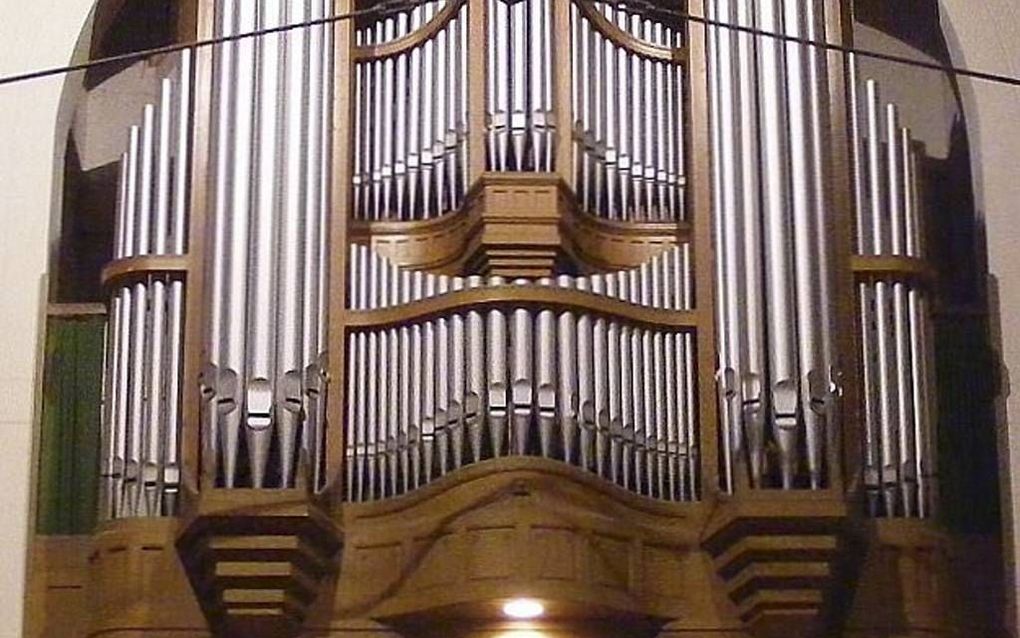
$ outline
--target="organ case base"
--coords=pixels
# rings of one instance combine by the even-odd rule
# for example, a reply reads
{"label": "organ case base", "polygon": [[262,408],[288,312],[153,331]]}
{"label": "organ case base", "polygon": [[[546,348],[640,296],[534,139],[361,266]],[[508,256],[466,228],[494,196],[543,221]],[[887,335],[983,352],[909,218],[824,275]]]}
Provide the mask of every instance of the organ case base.
{"label": "organ case base", "polygon": [[[542,636],[603,636],[613,626],[619,635],[670,638],[743,638],[937,636],[993,636],[1002,601],[989,595],[999,584],[987,582],[999,559],[994,538],[970,538],[965,547],[928,521],[863,521],[836,500],[817,494],[762,492],[695,503],[666,503],[639,497],[570,466],[538,458],[503,458],[472,465],[405,496],[372,503],[312,506],[298,491],[217,491],[180,520],[126,519],[104,525],[94,537],[37,537],[33,557],[27,637],[66,638],[120,637],[203,638],[215,635],[201,611],[216,606],[223,584],[196,595],[184,566],[210,577],[217,558],[244,555],[252,566],[249,594],[231,594],[233,604],[255,609],[276,633],[243,635],[282,635],[280,627],[314,638],[429,638],[436,635],[470,638],[504,636],[509,628],[499,617],[500,600],[530,594],[547,600],[551,617],[539,627]],[[336,551],[314,579],[292,572],[301,582],[290,588],[313,587],[300,627],[282,616],[299,610],[281,603],[279,576],[258,575],[258,566],[291,561],[306,570],[313,560],[305,544],[280,545],[270,532],[286,519],[313,525],[316,534],[343,530],[343,551]],[[801,566],[825,563],[829,574],[783,572],[791,555]],[[735,601],[742,587],[755,592]]]}

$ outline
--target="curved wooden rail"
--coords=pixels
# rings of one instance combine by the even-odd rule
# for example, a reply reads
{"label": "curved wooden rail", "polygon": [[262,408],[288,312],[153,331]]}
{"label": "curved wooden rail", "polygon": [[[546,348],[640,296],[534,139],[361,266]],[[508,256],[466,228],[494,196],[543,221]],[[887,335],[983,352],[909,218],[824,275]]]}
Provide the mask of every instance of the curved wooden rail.
{"label": "curved wooden rail", "polygon": [[934,271],[926,260],[920,258],[901,256],[868,256],[856,255],[851,258],[851,268],[856,278],[869,280],[878,279],[887,279],[913,281],[926,285],[933,283],[936,278]]}
{"label": "curved wooden rail", "polygon": [[479,211],[479,206],[487,188],[547,186],[556,186],[567,203],[558,227],[562,245],[583,270],[592,272],[620,270],[639,266],[664,249],[691,240],[690,222],[641,222],[606,220],[578,210],[573,192],[557,175],[530,173],[484,173],[470,189],[462,208],[428,220],[390,221],[352,220],[348,238],[359,243],[371,243],[376,251],[401,266],[450,274],[458,274],[472,251],[472,243],[485,228]]}
{"label": "curved wooden rail", "polygon": [[691,237],[691,227],[689,222],[625,222],[601,218],[575,209],[561,223],[566,250],[578,264],[583,264],[593,271],[608,271],[635,268],[648,261],[655,255],[670,247],[689,242]]}
{"label": "curved wooden rail", "polygon": [[[568,482],[580,485],[615,502],[615,506],[626,508],[633,514],[654,517],[666,516],[672,520],[694,518],[703,526],[709,512],[703,501],[666,501],[633,492],[592,473],[561,461],[534,456],[510,455],[471,463],[440,477],[418,488],[399,495],[373,501],[344,503],[357,519],[380,518],[401,513],[434,500],[439,495],[469,484],[491,479],[520,488],[539,484],[562,485]],[[690,540],[697,542],[696,534]]]}
{"label": "curved wooden rail", "polygon": [[188,255],[145,255],[111,261],[103,269],[101,275],[102,286],[106,288],[112,288],[126,283],[138,281],[152,275],[176,275],[185,276],[190,268],[190,259]]}
{"label": "curved wooden rail", "polygon": [[637,38],[619,28],[603,16],[592,4],[590,0],[573,0],[583,16],[589,20],[594,28],[602,35],[618,46],[647,58],[675,64],[684,63],[688,57],[686,48],[675,48],[659,46]]}
{"label": "curved wooden rail", "polygon": [[365,61],[395,56],[415,48],[434,37],[443,29],[444,29],[467,0],[448,0],[447,4],[427,23],[415,31],[397,39],[384,43],[367,46],[355,47],[353,51],[353,57],[355,62]]}
{"label": "curved wooden rail", "polygon": [[477,288],[453,292],[399,306],[381,309],[347,312],[345,325],[349,328],[387,327],[471,310],[482,311],[495,308],[508,309],[525,307],[530,309],[568,311],[616,317],[647,327],[691,331],[697,328],[696,314],[692,312],[649,308],[582,291],[551,286],[525,285],[505,285],[507,286]]}

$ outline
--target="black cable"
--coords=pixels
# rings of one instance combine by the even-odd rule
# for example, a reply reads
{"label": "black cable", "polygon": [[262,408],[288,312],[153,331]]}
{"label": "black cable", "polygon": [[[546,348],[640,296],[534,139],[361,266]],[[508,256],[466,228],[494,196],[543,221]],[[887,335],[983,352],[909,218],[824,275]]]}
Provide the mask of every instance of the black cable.
{"label": "black cable", "polygon": [[[141,60],[152,56],[205,47],[304,28],[334,24],[341,21],[367,15],[414,8],[428,0],[385,0],[371,7],[329,17],[220,37],[175,44],[97,59],[77,64],[38,70],[4,77],[0,77],[0,86],[56,75],[85,70],[106,65]],[[772,38],[784,42],[793,43],[915,67],[1011,86],[1020,87],[1020,78],[990,72],[978,71],[946,64],[913,59],[908,57],[855,48],[833,43],[746,27],[684,12],[677,12],[678,17],[709,27],[722,28],[755,36]],[[621,6],[626,3],[610,1],[610,4]]]}

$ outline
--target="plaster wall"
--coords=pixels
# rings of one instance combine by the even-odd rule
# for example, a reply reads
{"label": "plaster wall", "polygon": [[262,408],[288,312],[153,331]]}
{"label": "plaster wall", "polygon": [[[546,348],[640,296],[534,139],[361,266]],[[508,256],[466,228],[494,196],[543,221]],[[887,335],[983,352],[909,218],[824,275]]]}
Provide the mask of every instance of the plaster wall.
{"label": "plaster wall", "polygon": [[[1020,216],[1020,180],[1018,174],[1020,151],[1020,88],[979,80],[961,78],[961,86],[971,145],[977,215],[984,228],[993,296],[992,323],[997,326],[1003,377],[998,412],[1004,531],[1006,539],[1007,578],[1011,579],[1013,595],[1009,622],[1014,636],[1020,635],[1017,624],[1017,588],[1020,583],[1020,502],[1020,396],[1020,392],[1010,392],[1010,378],[1020,384]],[[943,28],[956,66],[1020,77],[1020,4],[1013,0],[940,0]]]}
{"label": "plaster wall", "polygon": [[[13,637],[22,635],[26,548],[30,525],[30,496],[38,352],[47,265],[55,163],[54,138],[60,97],[65,77],[56,77],[0,87],[0,223],[0,465],[0,588],[0,636]],[[0,0],[0,76],[67,63],[92,5],[92,0]]]}

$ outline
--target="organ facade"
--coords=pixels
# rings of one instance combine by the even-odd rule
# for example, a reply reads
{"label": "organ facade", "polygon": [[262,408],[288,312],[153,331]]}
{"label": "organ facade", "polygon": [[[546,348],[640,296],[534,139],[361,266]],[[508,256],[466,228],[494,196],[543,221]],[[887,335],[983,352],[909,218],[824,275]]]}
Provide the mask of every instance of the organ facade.
{"label": "organ facade", "polygon": [[[919,146],[899,109],[852,56],[815,43],[852,46],[852,11],[839,0],[692,0],[688,2],[559,0],[430,0],[404,3],[343,0],[197,0],[179,3],[176,39],[220,39],[220,43],[167,54],[156,93],[127,126],[113,200],[112,258],[102,271],[106,326],[95,528],[87,543],[87,599],[66,621],[82,636],[857,636],[984,635],[992,626],[970,616],[963,569],[983,569],[940,524],[933,307],[937,302]],[[530,620],[507,619],[500,605],[521,598],[539,602],[546,613]]]}

